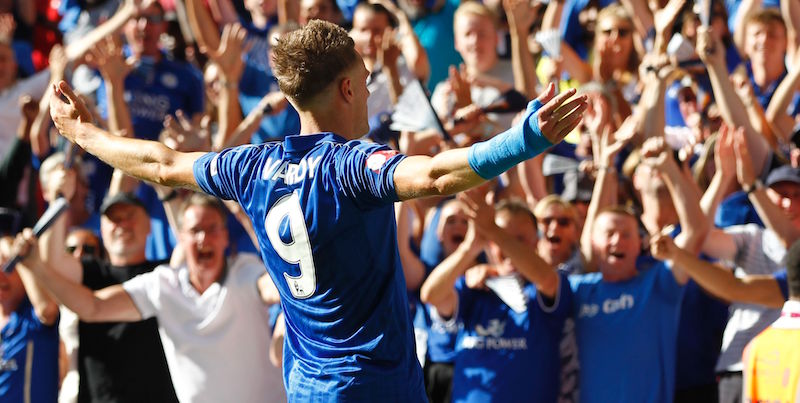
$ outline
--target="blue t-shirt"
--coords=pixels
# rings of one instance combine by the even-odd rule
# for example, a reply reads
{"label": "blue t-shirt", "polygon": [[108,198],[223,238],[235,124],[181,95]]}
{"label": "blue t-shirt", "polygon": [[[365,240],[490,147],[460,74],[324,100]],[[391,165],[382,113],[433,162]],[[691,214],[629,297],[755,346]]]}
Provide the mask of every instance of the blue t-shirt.
{"label": "blue t-shirt", "polygon": [[706,293],[697,283],[690,279],[686,285],[681,305],[681,314],[678,335],[676,370],[676,390],[682,390],[696,387],[716,384],[716,366],[720,351],[723,333],[729,316],[728,304]]}
{"label": "blue t-shirt", "polygon": [[413,28],[427,54],[430,65],[430,76],[426,87],[433,90],[439,82],[447,79],[449,66],[457,66],[462,62],[462,58],[453,46],[454,40],[453,20],[455,11],[459,4],[460,0],[446,0],[444,5],[438,12],[430,13],[412,21]]}
{"label": "blue t-shirt", "polygon": [[347,141],[331,133],[287,137],[283,143],[248,145],[204,155],[195,162],[194,175],[200,187],[209,194],[239,202],[254,224],[264,262],[280,293],[285,316],[286,334],[283,365],[289,401],[389,401],[408,402],[425,400],[422,372],[415,353],[414,336],[409,314],[405,283],[398,252],[393,204],[397,199],[393,176],[395,168],[404,157],[386,147],[359,141]]}
{"label": "blue t-shirt", "polygon": [[[168,115],[173,115],[178,110],[182,110],[187,117],[203,112],[204,100],[204,90],[202,76],[199,70],[188,64],[169,60],[164,55],[157,64],[149,58],[143,58],[126,77],[124,85],[124,98],[129,110],[136,137],[149,140],[156,140],[163,128],[164,118]],[[108,117],[108,107],[104,81],[98,92],[98,106],[104,119]]]}
{"label": "blue t-shirt", "polygon": [[603,281],[601,272],[570,276],[573,293],[574,314],[581,372],[579,381],[582,402],[672,402],[674,393],[676,358],[676,343],[683,287],[676,282],[670,269],[663,263],[658,263],[628,281],[613,283]]}
{"label": "blue t-shirt", "polygon": [[[755,82],[754,74],[753,73],[751,63],[747,62],[745,65],[752,87],[756,99],[764,110],[768,108],[770,101],[781,82],[786,78],[788,73],[785,69],[780,77],[767,85],[763,88],[759,87]],[[786,112],[791,116],[795,116],[800,108],[800,97],[795,93],[791,102]]]}
{"label": "blue t-shirt", "polygon": [[565,319],[570,315],[572,306],[572,295],[566,275],[560,272],[560,284],[558,292],[553,301],[545,301],[533,284],[527,282],[522,291],[527,298],[526,312],[515,312],[492,291],[474,290],[467,287],[463,276],[457,281],[458,305],[456,316],[459,326],[453,385],[453,402],[556,402],[559,389],[560,365],[559,346]]}
{"label": "blue t-shirt", "polygon": [[24,298],[6,325],[2,328],[0,348],[0,400],[4,403],[21,403],[26,401],[25,396],[29,394],[31,402],[56,402],[58,393],[59,381],[58,361],[59,347],[58,328],[57,324],[47,326],[41,323],[28,299]]}

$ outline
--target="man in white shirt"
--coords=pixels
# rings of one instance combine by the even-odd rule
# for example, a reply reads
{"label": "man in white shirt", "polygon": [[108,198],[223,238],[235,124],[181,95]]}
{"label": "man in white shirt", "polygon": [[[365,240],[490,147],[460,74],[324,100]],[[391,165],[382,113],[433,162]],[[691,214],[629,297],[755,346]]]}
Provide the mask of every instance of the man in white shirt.
{"label": "man in white shirt", "polygon": [[229,239],[225,221],[225,208],[214,198],[197,194],[189,197],[183,206],[179,219],[179,243],[185,254],[186,262],[177,269],[164,265],[125,282],[93,292],[81,285],[70,281],[48,267],[37,270],[33,273],[53,294],[83,320],[90,322],[113,321],[137,321],[155,316],[159,322],[159,331],[177,396],[181,402],[259,402],[282,393],[282,387],[269,387],[276,383],[264,382],[265,373],[278,371],[269,364],[268,351],[270,334],[266,305],[278,303],[278,294],[261,261],[254,255],[242,254],[227,260],[225,254]]}

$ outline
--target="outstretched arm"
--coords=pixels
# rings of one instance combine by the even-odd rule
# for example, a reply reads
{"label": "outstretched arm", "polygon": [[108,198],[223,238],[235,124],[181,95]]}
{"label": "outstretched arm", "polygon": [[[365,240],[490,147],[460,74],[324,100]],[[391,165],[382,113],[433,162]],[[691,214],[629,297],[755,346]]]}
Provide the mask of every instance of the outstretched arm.
{"label": "outstretched arm", "polygon": [[651,250],[654,256],[659,259],[672,261],[674,266],[683,270],[702,287],[716,297],[732,302],[751,303],[775,308],[779,308],[785,303],[778,282],[771,276],[747,276],[743,278],[738,278],[729,270],[719,265],[710,263],[699,258],[683,249],[677,247],[669,236],[663,235],[658,235],[652,239]]}
{"label": "outstretched arm", "polygon": [[[175,151],[158,142],[119,137],[90,124],[91,116],[85,105],[76,95],[66,82],[61,81],[54,90],[56,96],[51,97],[51,116],[60,133],[69,140],[110,165],[132,176],[159,184],[174,187],[184,187],[200,191],[193,174],[193,162],[206,153],[183,153]],[[61,99],[61,95],[67,96],[67,103]]]}
{"label": "outstretched arm", "polygon": [[467,207],[466,212],[473,220],[480,233],[497,244],[522,276],[535,285],[538,291],[548,298],[555,298],[559,285],[559,277],[554,267],[543,260],[530,245],[526,245],[514,236],[498,226],[495,222],[493,210],[484,200],[465,193],[462,199]]}
{"label": "outstretched arm", "polygon": [[399,163],[394,173],[395,187],[400,200],[436,195],[452,194],[471,188],[504,172],[519,163],[535,156],[554,144],[560,142],[580,121],[583,112],[586,108],[586,98],[582,96],[572,100],[566,101],[576,93],[573,89],[554,96],[555,86],[551,84],[543,95],[530,103],[525,118],[515,126],[487,141],[475,144],[470,148],[464,148],[445,151],[433,157],[421,156],[408,157]]}
{"label": "outstretched arm", "polygon": [[[138,321],[143,318],[130,297],[121,285],[115,285],[93,292],[89,288],[68,279],[50,268],[49,265],[40,260],[37,253],[27,253],[22,265],[18,267],[24,276],[31,275],[35,277],[36,281],[46,287],[54,297],[78,315],[81,320],[89,322],[130,321]],[[35,241],[31,231],[26,231],[22,238],[31,246]]]}

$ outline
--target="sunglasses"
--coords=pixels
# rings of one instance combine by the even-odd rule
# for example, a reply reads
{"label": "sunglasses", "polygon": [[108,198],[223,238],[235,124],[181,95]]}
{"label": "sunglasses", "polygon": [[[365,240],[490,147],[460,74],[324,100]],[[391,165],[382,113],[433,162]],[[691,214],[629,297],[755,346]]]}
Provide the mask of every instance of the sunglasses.
{"label": "sunglasses", "polygon": [[97,250],[96,246],[90,245],[72,245],[70,246],[66,246],[65,250],[66,248],[67,253],[72,254],[77,250],[79,249],[84,253],[94,255]]}
{"label": "sunglasses", "polygon": [[546,217],[541,219],[541,221],[545,226],[549,226],[554,220],[556,222],[557,226],[564,227],[565,227],[571,224],[572,220],[570,218],[566,217]]}
{"label": "sunglasses", "polygon": [[165,17],[161,15],[141,15],[133,19],[138,20],[143,19],[145,20],[149,23],[157,24],[165,21]]}

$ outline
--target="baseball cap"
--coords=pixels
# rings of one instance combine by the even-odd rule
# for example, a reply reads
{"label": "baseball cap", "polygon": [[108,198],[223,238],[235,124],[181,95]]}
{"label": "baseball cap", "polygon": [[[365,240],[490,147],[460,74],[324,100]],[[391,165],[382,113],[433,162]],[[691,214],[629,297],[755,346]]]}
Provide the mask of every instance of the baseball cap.
{"label": "baseball cap", "polygon": [[793,183],[800,184],[800,168],[796,168],[789,165],[783,165],[773,170],[768,174],[767,179],[765,183],[766,186],[771,186],[777,183],[782,182],[789,182]]}
{"label": "baseball cap", "polygon": [[141,200],[133,194],[129,193],[122,192],[106,198],[101,205],[100,210],[101,215],[105,215],[108,209],[115,205],[120,203],[125,204],[133,205],[137,206],[141,208],[147,213],[147,209]]}

